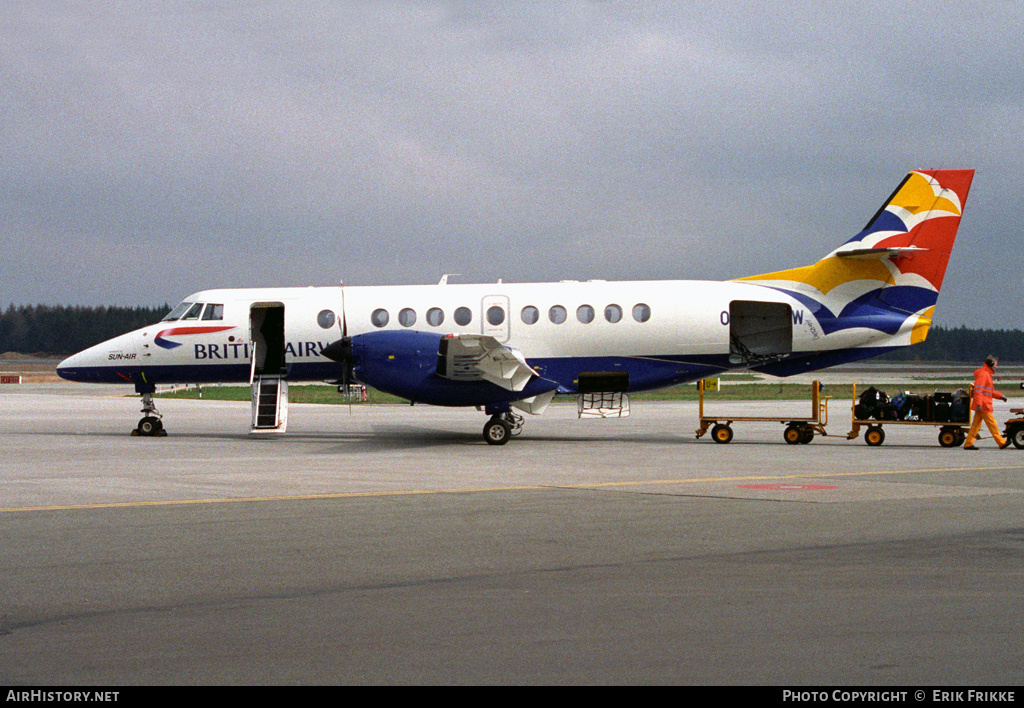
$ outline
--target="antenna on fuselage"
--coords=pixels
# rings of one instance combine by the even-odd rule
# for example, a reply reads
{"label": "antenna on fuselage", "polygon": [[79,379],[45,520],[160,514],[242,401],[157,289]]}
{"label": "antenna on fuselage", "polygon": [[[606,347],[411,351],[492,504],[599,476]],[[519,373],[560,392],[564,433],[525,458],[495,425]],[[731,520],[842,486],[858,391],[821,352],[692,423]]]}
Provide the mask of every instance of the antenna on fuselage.
{"label": "antenna on fuselage", "polygon": [[447,273],[442,275],[441,279],[439,280],[438,285],[448,285],[448,278],[451,276],[458,276],[462,274],[456,273]]}

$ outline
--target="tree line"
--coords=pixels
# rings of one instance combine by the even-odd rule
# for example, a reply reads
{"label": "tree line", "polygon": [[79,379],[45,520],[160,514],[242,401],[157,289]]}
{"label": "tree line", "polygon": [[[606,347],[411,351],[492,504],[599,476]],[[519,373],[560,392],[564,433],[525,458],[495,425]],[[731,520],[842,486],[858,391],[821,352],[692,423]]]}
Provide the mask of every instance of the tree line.
{"label": "tree line", "polygon": [[37,355],[66,356],[116,336],[158,321],[169,312],[171,306],[148,307],[17,305],[11,304],[0,316],[0,353],[9,352]]}
{"label": "tree line", "polygon": [[875,361],[916,362],[980,363],[990,354],[995,355],[1002,364],[1024,364],[1024,330],[973,329],[962,326],[955,328],[947,328],[932,326],[925,341],[916,345],[899,349],[876,358]]}
{"label": "tree line", "polygon": [[[6,352],[66,356],[118,335],[158,321],[171,309],[168,305],[153,307],[11,305],[0,316],[0,353]],[[926,342],[910,347],[906,347],[876,358],[880,361],[909,362],[917,361],[969,363],[980,362],[989,354],[996,354],[1004,364],[1019,364],[1024,362],[1024,330],[969,329],[965,327],[949,328],[935,326],[930,329]]]}

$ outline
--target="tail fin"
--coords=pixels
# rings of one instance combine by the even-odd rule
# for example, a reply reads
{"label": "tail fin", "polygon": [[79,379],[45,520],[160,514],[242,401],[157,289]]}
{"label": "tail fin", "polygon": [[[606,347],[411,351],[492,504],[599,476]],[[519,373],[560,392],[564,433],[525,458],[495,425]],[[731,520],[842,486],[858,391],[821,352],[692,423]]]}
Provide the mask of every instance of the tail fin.
{"label": "tail fin", "polygon": [[907,341],[895,341],[894,345],[917,343],[924,340],[932,318],[974,172],[970,170],[934,170],[910,172],[861,232],[813,265],[739,279],[784,291],[804,303],[821,324],[825,334],[857,327],[875,329],[888,335],[905,334]]}

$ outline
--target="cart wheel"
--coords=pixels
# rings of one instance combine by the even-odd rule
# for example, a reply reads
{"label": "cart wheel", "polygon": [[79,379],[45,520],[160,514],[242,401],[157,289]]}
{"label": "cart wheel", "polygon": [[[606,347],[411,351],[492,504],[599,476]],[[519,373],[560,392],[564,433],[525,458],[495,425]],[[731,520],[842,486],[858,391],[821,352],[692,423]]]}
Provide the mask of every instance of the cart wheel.
{"label": "cart wheel", "polygon": [[865,442],[870,446],[879,446],[884,442],[885,436],[884,430],[879,426],[871,426],[865,433]]}
{"label": "cart wheel", "polygon": [[1017,449],[1024,449],[1024,426],[1019,426],[1010,434],[1009,438]]}
{"label": "cart wheel", "polygon": [[712,429],[712,438],[716,443],[725,444],[729,443],[733,438],[733,431],[729,425],[721,424],[716,424]]}
{"label": "cart wheel", "polygon": [[802,440],[803,434],[799,426],[791,424],[784,429],[784,439],[786,443],[792,445],[799,444]]}
{"label": "cart wheel", "polygon": [[801,430],[800,444],[808,444],[813,440],[814,436],[814,430],[808,426],[804,426]]}
{"label": "cart wheel", "polygon": [[938,439],[940,446],[949,448],[950,447],[955,447],[963,443],[960,441],[957,429],[943,428],[939,431]]}

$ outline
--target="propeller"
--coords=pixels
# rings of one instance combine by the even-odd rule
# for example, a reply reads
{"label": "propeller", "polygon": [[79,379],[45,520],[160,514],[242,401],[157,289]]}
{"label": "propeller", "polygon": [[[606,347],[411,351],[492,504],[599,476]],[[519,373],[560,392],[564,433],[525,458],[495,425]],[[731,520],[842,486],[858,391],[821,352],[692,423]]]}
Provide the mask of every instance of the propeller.
{"label": "propeller", "polygon": [[322,352],[323,356],[342,365],[341,384],[347,396],[349,383],[353,380],[353,369],[354,363],[352,341],[348,335],[344,288],[343,282],[341,282],[341,311],[339,322],[341,333],[341,338],[327,345]]}

